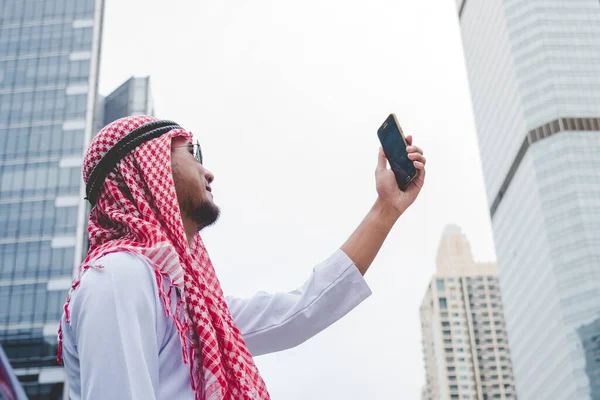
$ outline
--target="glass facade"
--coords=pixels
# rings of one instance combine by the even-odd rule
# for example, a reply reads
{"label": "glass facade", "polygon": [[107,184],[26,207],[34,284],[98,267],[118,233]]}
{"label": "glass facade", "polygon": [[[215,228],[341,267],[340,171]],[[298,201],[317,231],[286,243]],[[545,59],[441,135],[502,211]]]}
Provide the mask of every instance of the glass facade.
{"label": "glass facade", "polygon": [[56,363],[57,330],[63,302],[69,287],[74,266],[79,263],[83,252],[83,224],[86,206],[82,193],[81,165],[84,149],[92,134],[97,89],[103,5],[103,0],[7,0],[0,3],[0,341],[29,399],[58,399],[63,397],[64,371]]}
{"label": "glass facade", "polygon": [[131,115],[154,115],[154,110],[149,77],[131,77],[104,99],[103,116],[103,126],[120,118]]}
{"label": "glass facade", "polygon": [[597,0],[493,0],[487,1],[463,0],[458,9],[473,106],[498,259],[499,274],[518,397],[522,400],[539,399],[573,400],[598,398],[598,348],[592,339],[600,334],[600,326],[595,322],[600,316],[600,160],[600,4]]}

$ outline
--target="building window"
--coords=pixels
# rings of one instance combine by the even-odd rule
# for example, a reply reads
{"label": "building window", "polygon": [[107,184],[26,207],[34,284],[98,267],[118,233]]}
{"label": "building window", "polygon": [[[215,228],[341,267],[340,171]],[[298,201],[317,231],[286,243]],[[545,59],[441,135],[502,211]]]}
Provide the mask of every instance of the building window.
{"label": "building window", "polygon": [[437,290],[440,291],[444,291],[445,289],[444,280],[442,279],[438,279],[437,282]]}
{"label": "building window", "polygon": [[440,297],[439,300],[440,309],[447,309],[447,301],[445,297]]}

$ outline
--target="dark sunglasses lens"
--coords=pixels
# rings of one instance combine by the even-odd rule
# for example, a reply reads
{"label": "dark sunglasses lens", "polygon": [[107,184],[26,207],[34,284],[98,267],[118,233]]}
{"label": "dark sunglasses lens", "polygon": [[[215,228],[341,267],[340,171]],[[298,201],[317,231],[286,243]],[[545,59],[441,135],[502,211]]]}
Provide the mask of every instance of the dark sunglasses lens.
{"label": "dark sunglasses lens", "polygon": [[203,163],[203,159],[200,144],[198,143],[196,143],[196,157],[198,161],[202,164]]}

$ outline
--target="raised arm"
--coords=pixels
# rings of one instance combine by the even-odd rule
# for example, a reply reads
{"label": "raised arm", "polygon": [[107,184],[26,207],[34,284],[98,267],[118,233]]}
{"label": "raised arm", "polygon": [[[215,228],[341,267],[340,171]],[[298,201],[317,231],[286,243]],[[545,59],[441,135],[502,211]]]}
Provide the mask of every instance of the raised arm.
{"label": "raised arm", "polygon": [[231,297],[226,298],[229,308],[236,323],[242,334],[250,352],[255,356],[280,351],[297,346],[326,328],[348,313],[372,293],[354,264],[343,251],[337,250],[333,255],[315,268],[307,281],[300,287],[290,292],[272,293],[261,292],[248,299],[242,299]]}
{"label": "raised arm", "polygon": [[[332,324],[358,305],[371,293],[363,277],[382,245],[392,227],[400,216],[416,198],[424,182],[425,170],[425,160],[420,149],[410,145],[407,149],[419,173],[413,182],[405,192],[399,190],[393,172],[387,168],[387,163],[384,153],[380,150],[376,173],[377,201],[365,218],[340,249],[315,269],[304,285],[293,291],[281,293],[260,293],[249,299],[227,298],[228,305],[234,319],[244,338],[251,353],[255,356],[291,348],[300,344]],[[412,136],[407,136],[407,142],[412,145]]]}
{"label": "raised arm", "polygon": [[425,173],[425,159],[421,149],[412,145],[412,136],[407,136],[409,157],[413,162],[418,171],[418,175],[404,192],[399,190],[392,170],[387,168],[387,161],[383,149],[379,150],[378,164],[375,172],[378,197],[374,205],[361,223],[341,248],[355,263],[360,272],[364,275],[370,266],[394,224],[398,219],[414,201],[418,195],[424,183]]}

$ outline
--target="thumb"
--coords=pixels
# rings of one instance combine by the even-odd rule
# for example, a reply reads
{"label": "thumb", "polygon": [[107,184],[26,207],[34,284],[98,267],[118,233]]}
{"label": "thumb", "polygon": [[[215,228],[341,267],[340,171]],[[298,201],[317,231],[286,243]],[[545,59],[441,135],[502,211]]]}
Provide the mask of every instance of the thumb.
{"label": "thumb", "polygon": [[377,170],[383,170],[387,169],[387,159],[384,152],[382,147],[380,147],[379,150],[378,159]]}

